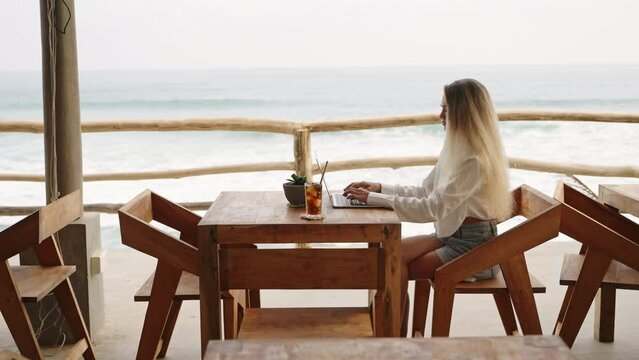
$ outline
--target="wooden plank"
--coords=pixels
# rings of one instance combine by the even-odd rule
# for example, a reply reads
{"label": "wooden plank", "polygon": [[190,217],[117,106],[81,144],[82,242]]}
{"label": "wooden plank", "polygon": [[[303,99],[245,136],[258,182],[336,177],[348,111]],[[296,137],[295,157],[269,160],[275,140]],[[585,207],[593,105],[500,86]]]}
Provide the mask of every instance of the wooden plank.
{"label": "wooden plank", "polygon": [[401,224],[393,225],[390,224],[385,227],[384,234],[385,239],[382,245],[382,249],[384,253],[384,261],[383,265],[385,280],[385,287],[382,293],[382,304],[375,304],[380,306],[384,319],[384,332],[383,336],[387,336],[395,337],[400,336],[401,324],[402,317],[401,310],[402,306],[401,299]]}
{"label": "wooden plank", "polygon": [[504,278],[508,286],[510,296],[523,334],[526,335],[542,335],[542,330],[537,309],[530,282],[530,277],[527,268],[524,254],[522,252],[520,255],[514,256],[510,259],[500,264],[504,274]]}
{"label": "wooden plank", "polygon": [[[639,290],[639,272],[613,259],[604,277],[601,285],[618,289],[635,290]],[[574,285],[581,271],[584,259],[584,255],[574,254],[565,254],[562,265],[560,277],[560,284],[572,286]]]}
{"label": "wooden plank", "polygon": [[441,360],[464,359],[488,360],[497,359],[526,360],[543,360],[550,359],[563,360],[576,359],[576,357],[557,336],[511,336],[505,337],[439,338],[413,339],[372,338],[350,339],[315,339],[269,340],[213,341],[208,344],[205,360],[230,359],[266,359],[280,353],[282,358],[293,360],[322,359],[422,359],[426,360],[435,359]]}
{"label": "wooden plank", "polygon": [[246,309],[243,321],[238,335],[238,339],[277,339],[326,338],[343,337],[347,338],[362,337],[373,337],[368,307],[358,308],[343,307],[341,308],[252,308]]}
{"label": "wooden plank", "polygon": [[333,209],[328,201],[323,202],[323,213],[325,217],[322,221],[310,221],[299,218],[305,209],[287,207],[287,202],[282,191],[270,191],[268,192],[222,192],[200,222],[200,225],[237,226],[248,225],[283,225],[338,224],[400,224],[399,220],[393,211],[386,209]]}
{"label": "wooden plank", "polygon": [[198,261],[200,272],[200,315],[201,355],[203,358],[206,351],[206,347],[209,340],[218,340],[222,338],[221,324],[221,303],[220,305],[221,294],[219,281],[220,277],[219,260],[219,254],[216,230],[215,227],[199,226],[198,231],[198,237],[199,247],[198,254]]}
{"label": "wooden plank", "polygon": [[582,270],[575,285],[563,319],[559,321],[558,334],[566,343],[571,348],[595,296],[608,267],[613,259],[610,256],[595,249],[591,248],[587,251]]}
{"label": "wooden plank", "polygon": [[196,261],[197,255],[197,248],[185,242],[175,238],[156,229],[145,222],[131,216],[125,212],[120,212],[119,215],[122,243],[137,250],[161,260],[169,263],[176,268],[197,275],[199,271]]}
{"label": "wooden plank", "polygon": [[[199,300],[199,277],[183,270],[175,295],[173,299],[178,301],[193,300]],[[135,294],[134,301],[141,302],[149,301],[155,275],[154,271],[150,276]]]}
{"label": "wooden plank", "polygon": [[0,232],[0,259],[7,259],[29,248],[40,241],[39,238],[39,213],[37,211]]}
{"label": "wooden plank", "polygon": [[76,266],[11,266],[11,271],[22,301],[27,302],[36,302],[41,300],[62,282],[75,272]]}
{"label": "wooden plank", "polygon": [[560,205],[555,199],[549,197],[537,190],[527,185],[523,185],[521,186],[519,215],[521,215],[527,218],[532,218],[554,206]]}
{"label": "wooden plank", "polygon": [[173,301],[173,295],[178,285],[181,274],[181,271],[170,264],[159,259],[156,271],[157,280],[152,288],[151,297],[147,309],[138,348],[137,359],[150,359],[155,358],[161,349],[160,343]]}
{"label": "wooden plank", "polygon": [[151,199],[153,211],[153,219],[176,230],[180,231],[180,239],[185,241],[191,245],[197,248],[197,226],[201,218],[201,217],[178,204],[172,202],[154,193],[151,193]]}
{"label": "wooden plank", "polygon": [[168,349],[169,344],[172,336],[180,309],[183,301],[174,299],[172,302],[168,317],[167,317],[162,334],[161,339],[161,345],[160,350],[158,353],[157,358],[164,358]]}
{"label": "wooden plank", "polygon": [[577,240],[588,246],[591,249],[595,249],[636,270],[639,271],[639,244],[632,242],[618,233],[594,221],[586,215],[567,205],[563,205],[562,209],[560,231],[564,234]]}
{"label": "wooden plank", "polygon": [[[292,225],[262,225],[240,226],[218,226],[218,232],[220,239],[220,244],[252,243],[256,244],[265,243],[327,243],[382,242],[384,225],[378,224],[371,225],[361,224],[343,224],[326,226],[322,223],[307,222],[307,223]],[[255,235],[259,232],[259,236]]]}
{"label": "wooden plank", "polygon": [[378,284],[377,273],[377,265],[378,249],[267,249],[221,248],[220,252],[221,290],[236,289],[376,289]]}
{"label": "wooden plank", "polygon": [[[500,272],[495,278],[471,282],[459,282],[455,288],[455,292],[459,294],[485,294],[508,293],[508,289],[502,272]],[[546,287],[536,277],[529,273],[529,277],[533,293],[546,293]]]}
{"label": "wooden plank", "polygon": [[510,297],[508,293],[494,293],[493,296],[502,324],[507,335],[516,335],[518,332],[518,328]]}
{"label": "wooden plank", "polygon": [[15,342],[20,352],[30,359],[42,359],[43,357],[41,352],[26,310],[19,296],[17,288],[13,280],[9,266],[7,261],[5,260],[0,263],[0,311]]}
{"label": "wooden plank", "polygon": [[39,210],[39,220],[40,224],[39,229],[39,240],[42,241],[60,230],[81,216],[83,211],[82,196],[82,190],[77,190],[53,202]]}
{"label": "wooden plank", "polygon": [[416,280],[414,290],[414,301],[413,324],[412,337],[425,337],[425,328],[428,306],[430,295],[430,282],[427,280]]}
{"label": "wooden plank", "polygon": [[83,353],[88,349],[87,339],[82,339],[75,343],[71,349],[67,354],[65,358],[66,360],[77,359],[81,358]]}
{"label": "wooden plank", "polygon": [[628,213],[633,215],[639,217],[639,184],[628,184],[624,185],[599,185],[599,193],[600,201],[618,209],[621,212]]}
{"label": "wooden plank", "polygon": [[67,323],[72,333],[76,339],[86,339],[87,348],[85,350],[83,354],[84,359],[91,360],[95,360],[96,358],[95,352],[85,323],[83,318],[76,298],[70,280],[67,279],[54,289],[54,294]]}
{"label": "wooden plank", "polygon": [[152,221],[153,217],[151,195],[151,191],[147,189],[140,193],[133,199],[120,208],[118,212],[123,212],[133,217],[138,218],[148,223]]}
{"label": "wooden plank", "polygon": [[595,302],[594,338],[601,342],[614,342],[615,311],[616,291],[615,287],[606,286],[602,286],[596,295]]}
{"label": "wooden plank", "polygon": [[605,205],[594,200],[569,186],[564,183],[563,197],[563,202],[567,205],[586,215],[590,218],[611,229],[635,243],[639,244],[639,224],[636,223],[621,215],[616,211]]}

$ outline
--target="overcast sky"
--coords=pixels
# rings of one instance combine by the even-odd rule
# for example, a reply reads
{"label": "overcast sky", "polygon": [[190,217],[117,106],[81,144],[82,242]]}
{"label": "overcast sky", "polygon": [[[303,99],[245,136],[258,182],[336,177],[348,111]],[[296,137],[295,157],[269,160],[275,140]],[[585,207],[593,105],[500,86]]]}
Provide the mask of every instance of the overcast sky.
{"label": "overcast sky", "polygon": [[[238,67],[352,66],[475,64],[639,64],[639,1],[589,0],[482,1],[334,0],[197,0],[179,1],[157,0],[76,0],[76,12],[79,64],[81,70],[100,69],[176,69]],[[39,0],[3,0],[0,6],[0,70],[40,70],[40,43]]]}

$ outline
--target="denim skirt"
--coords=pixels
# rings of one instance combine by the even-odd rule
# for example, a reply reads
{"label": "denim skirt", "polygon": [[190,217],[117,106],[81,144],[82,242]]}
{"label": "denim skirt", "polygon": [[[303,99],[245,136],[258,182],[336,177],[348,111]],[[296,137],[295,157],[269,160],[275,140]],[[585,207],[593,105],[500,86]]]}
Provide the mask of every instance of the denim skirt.
{"label": "denim skirt", "polygon": [[[442,263],[447,263],[489,240],[497,235],[497,227],[495,221],[483,221],[470,224],[462,224],[455,233],[447,237],[439,238],[443,246],[435,250]],[[500,269],[498,265],[496,265],[464,280],[470,282],[480,280],[493,278],[499,273]]]}

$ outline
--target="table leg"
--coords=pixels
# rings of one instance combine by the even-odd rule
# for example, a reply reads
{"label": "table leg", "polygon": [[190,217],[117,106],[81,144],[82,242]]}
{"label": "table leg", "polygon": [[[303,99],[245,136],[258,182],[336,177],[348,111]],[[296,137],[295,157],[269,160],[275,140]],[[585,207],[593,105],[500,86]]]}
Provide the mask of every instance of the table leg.
{"label": "table leg", "polygon": [[384,336],[389,337],[399,337],[401,324],[401,298],[400,294],[401,290],[401,255],[400,251],[401,243],[401,225],[399,224],[385,226],[384,253],[384,263],[386,283],[386,289],[380,305],[382,314],[384,314]]}
{"label": "table leg", "polygon": [[594,331],[595,331],[594,338],[601,342],[614,342],[615,310],[616,290],[614,287],[603,285],[597,294],[595,301],[595,318]]}
{"label": "table leg", "polygon": [[200,227],[198,231],[199,251],[199,259],[200,307],[201,335],[201,355],[204,357],[208,341],[212,339],[217,340],[221,339],[221,323],[220,319],[221,315],[219,277],[219,246],[216,240],[216,228]]}

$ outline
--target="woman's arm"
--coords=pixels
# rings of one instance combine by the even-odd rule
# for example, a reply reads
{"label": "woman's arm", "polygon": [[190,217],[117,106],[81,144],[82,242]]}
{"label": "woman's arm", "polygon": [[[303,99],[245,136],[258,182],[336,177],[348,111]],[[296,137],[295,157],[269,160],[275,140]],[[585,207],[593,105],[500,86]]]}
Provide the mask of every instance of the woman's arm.
{"label": "woman's arm", "polygon": [[[456,209],[469,198],[475,194],[481,187],[482,178],[478,159],[472,158],[464,162],[455,172],[446,184],[440,184],[428,194],[424,197],[412,196],[404,196],[397,194],[369,194],[367,201],[370,204],[387,206],[393,208],[399,216],[401,220],[413,222],[430,222],[444,217],[448,214]],[[427,185],[421,188],[426,191]]]}

